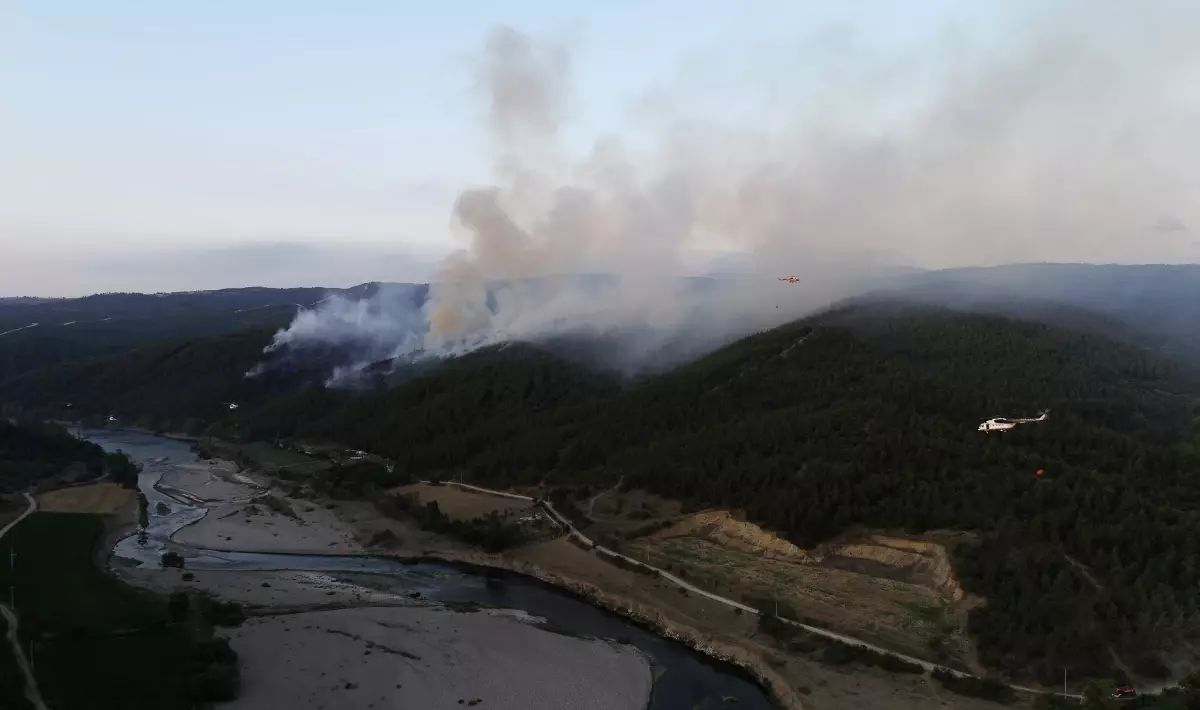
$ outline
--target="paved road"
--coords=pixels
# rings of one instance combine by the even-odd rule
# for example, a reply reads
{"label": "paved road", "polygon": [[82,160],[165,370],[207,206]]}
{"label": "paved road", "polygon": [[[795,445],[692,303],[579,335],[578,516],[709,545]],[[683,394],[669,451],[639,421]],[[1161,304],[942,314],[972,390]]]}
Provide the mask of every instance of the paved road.
{"label": "paved road", "polygon": [[[754,614],[761,613],[758,609],[699,588],[663,570],[596,544],[581,532],[547,500],[539,501],[556,521],[573,536],[607,555],[621,558],[630,563],[654,570],[663,578],[695,594],[737,609]],[[928,671],[942,671],[961,678],[973,678],[977,676],[925,660],[879,647],[857,638],[783,618],[779,620],[810,633],[850,645],[897,657],[905,661],[919,665]],[[478,492],[521,500],[534,501],[532,497],[455,482],[450,484]],[[1017,685],[1009,685],[1013,690],[1037,694],[1064,695],[1056,692]],[[1082,695],[1066,694],[1067,698],[1082,699]]]}
{"label": "paved road", "polygon": [[[7,636],[19,665],[26,679],[26,696],[33,704],[36,710],[48,710],[37,687],[36,681],[24,652],[20,645],[17,631],[18,625],[18,619],[15,613],[6,605],[0,602],[0,613],[4,616],[8,629]],[[28,507],[19,517],[0,530],[0,539],[22,520],[37,509],[36,501],[27,491],[24,495],[28,502]]]}

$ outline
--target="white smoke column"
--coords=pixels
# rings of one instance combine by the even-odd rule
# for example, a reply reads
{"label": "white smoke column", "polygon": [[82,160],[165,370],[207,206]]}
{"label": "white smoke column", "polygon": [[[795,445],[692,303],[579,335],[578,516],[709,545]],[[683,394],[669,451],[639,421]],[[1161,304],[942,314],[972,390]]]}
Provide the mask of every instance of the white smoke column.
{"label": "white smoke column", "polygon": [[[679,334],[707,344],[778,323],[859,289],[875,266],[904,263],[934,267],[1026,261],[1146,261],[1192,240],[1186,232],[1153,229],[1164,213],[1184,224],[1200,224],[1200,163],[1187,158],[1200,150],[1200,47],[1190,29],[1200,25],[1200,4],[1165,0],[1148,3],[1098,1],[1039,3],[999,48],[936,47],[895,71],[818,43],[822,66],[836,66],[819,89],[796,99],[787,120],[764,109],[762,125],[721,126],[689,116],[663,121],[656,147],[640,153],[615,138],[602,137],[584,160],[571,160],[558,141],[569,113],[568,58],[560,47],[540,44],[511,29],[498,29],[489,39],[476,79],[487,100],[490,135],[495,145],[494,186],[463,191],[453,217],[469,246],[447,260],[426,302],[420,325],[407,331],[408,311],[397,314],[397,326],[361,318],[362,328],[377,329],[395,354],[459,352],[502,340],[542,338],[560,332],[658,332],[663,342]],[[676,278],[689,252],[715,243],[748,254],[755,278],[721,283],[719,289],[701,292]],[[340,305],[329,305],[280,335],[284,339],[338,339],[358,321]],[[896,105],[891,87],[908,87],[913,76],[926,78],[923,92]],[[653,351],[653,339],[636,344],[643,358]],[[794,273],[803,280],[795,286],[774,280]],[[605,282],[580,277],[601,272],[616,276]]]}

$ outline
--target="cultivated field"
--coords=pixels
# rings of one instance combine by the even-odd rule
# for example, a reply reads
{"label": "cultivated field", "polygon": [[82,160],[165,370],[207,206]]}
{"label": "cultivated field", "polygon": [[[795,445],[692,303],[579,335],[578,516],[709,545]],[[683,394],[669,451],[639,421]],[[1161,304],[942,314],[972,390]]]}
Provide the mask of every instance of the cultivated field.
{"label": "cultivated field", "polygon": [[103,482],[41,493],[37,498],[39,509],[46,512],[75,513],[89,513],[103,515],[116,513],[131,501],[136,495],[134,491],[110,482]]}
{"label": "cultivated field", "polygon": [[214,442],[209,444],[216,455],[231,460],[236,460],[238,455],[248,458],[256,468],[275,473],[282,471],[295,474],[313,474],[327,470],[330,466],[330,462],[321,458],[311,457],[298,452],[276,447],[266,442],[254,442],[239,444],[224,442]]}
{"label": "cultivated field", "polygon": [[456,486],[445,485],[414,484],[391,489],[395,493],[411,493],[416,495],[421,503],[436,502],[443,513],[454,519],[473,519],[495,512],[502,515],[513,514],[521,514],[536,507],[532,502],[464,490]]}

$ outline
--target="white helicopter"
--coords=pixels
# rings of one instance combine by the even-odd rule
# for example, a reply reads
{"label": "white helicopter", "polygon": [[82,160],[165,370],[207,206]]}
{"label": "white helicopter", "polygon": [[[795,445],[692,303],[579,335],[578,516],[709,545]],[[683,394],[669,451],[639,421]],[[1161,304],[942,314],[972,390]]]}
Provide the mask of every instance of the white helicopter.
{"label": "white helicopter", "polygon": [[998,417],[987,420],[979,425],[978,430],[985,433],[998,432],[1004,432],[1012,429],[1019,424],[1042,421],[1047,419],[1048,410],[1044,410],[1037,418],[1008,418]]}

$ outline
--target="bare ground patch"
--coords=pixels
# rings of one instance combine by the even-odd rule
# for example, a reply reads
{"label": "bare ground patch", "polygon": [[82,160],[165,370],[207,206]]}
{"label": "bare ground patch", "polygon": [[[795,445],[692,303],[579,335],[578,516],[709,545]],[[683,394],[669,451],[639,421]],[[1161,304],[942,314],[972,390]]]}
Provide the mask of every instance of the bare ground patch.
{"label": "bare ground patch", "polygon": [[635,710],[645,706],[651,683],[650,668],[643,657],[627,648],[553,634],[523,623],[487,615],[460,614],[436,609],[394,607],[347,609],[253,619],[230,632],[232,645],[243,660],[243,694],[225,708],[246,708],[444,708],[474,706],[497,708],[561,708],[565,710]]}
{"label": "bare ground patch", "polygon": [[465,520],[477,518],[493,512],[503,515],[531,510],[534,506],[532,502],[525,501],[466,490],[456,486],[444,485],[414,484],[395,488],[390,492],[415,494],[421,503],[436,502],[441,510],[452,518]]}
{"label": "bare ground patch", "polygon": [[637,608],[667,621],[672,628],[692,632],[713,644],[735,649],[737,656],[770,668],[781,676],[807,709],[824,710],[923,710],[936,707],[966,710],[997,710],[1013,707],[951,693],[925,674],[899,674],[855,664],[834,666],[823,663],[817,657],[784,651],[774,639],[758,630],[758,616],[739,612],[723,604],[691,594],[682,594],[678,587],[665,581],[619,568],[561,538],[521,549],[509,556],[520,564],[531,565],[569,580],[595,586]]}
{"label": "bare ground patch", "polygon": [[45,492],[37,496],[39,508],[45,512],[88,513],[102,515],[109,515],[118,512],[136,496],[135,492],[110,481]]}
{"label": "bare ground patch", "polygon": [[[610,540],[617,536],[625,553],[648,564],[668,570],[709,591],[756,606],[777,599],[797,614],[800,620],[867,640],[883,647],[946,664],[978,670],[972,643],[965,631],[966,611],[981,600],[966,596],[955,578],[945,546],[935,538],[921,539],[871,534],[851,536],[806,551],[755,525],[738,519],[726,511],[704,511],[658,523],[664,527],[639,535],[611,528]],[[593,528],[609,526],[602,522]]]}

